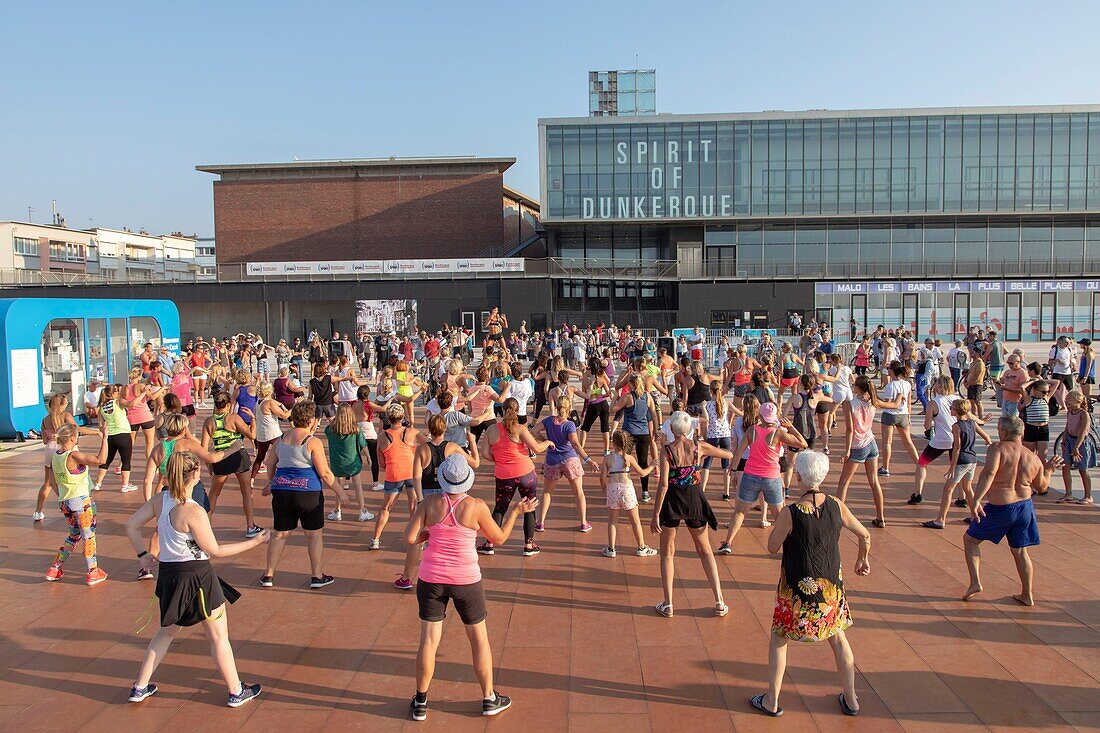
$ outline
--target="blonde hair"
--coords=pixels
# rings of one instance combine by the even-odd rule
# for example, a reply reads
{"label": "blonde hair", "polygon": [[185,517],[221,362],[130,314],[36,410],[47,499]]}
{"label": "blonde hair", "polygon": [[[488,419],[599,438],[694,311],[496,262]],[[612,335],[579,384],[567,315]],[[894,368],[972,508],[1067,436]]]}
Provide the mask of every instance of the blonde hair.
{"label": "blonde hair", "polygon": [[343,436],[350,435],[358,432],[358,426],[352,405],[348,403],[342,403],[338,406],[333,423],[333,428],[336,433]]}
{"label": "blonde hair", "polygon": [[142,377],[143,371],[141,367],[133,367],[129,372],[129,381],[137,381]]}
{"label": "blonde hair", "polygon": [[187,417],[180,413],[172,413],[163,418],[163,426],[168,436],[178,436],[183,434],[189,427],[189,421]]}
{"label": "blonde hair", "polygon": [[59,392],[50,396],[48,403],[48,414],[55,428],[64,423],[64,403],[68,400],[67,395]]}
{"label": "blonde hair", "polygon": [[189,497],[187,484],[191,476],[199,470],[199,461],[192,452],[174,452],[168,459],[166,469],[167,473],[166,480],[170,496],[178,503],[184,503]]}
{"label": "blonde hair", "polygon": [[566,395],[560,395],[555,401],[555,411],[557,416],[565,418],[569,416],[572,405],[571,399]]}
{"label": "blonde hair", "polygon": [[56,430],[54,438],[59,445],[67,443],[72,440],[75,440],[77,433],[77,427],[71,423],[67,423],[62,425]]}
{"label": "blonde hair", "polygon": [[948,375],[942,375],[937,379],[936,384],[937,390],[940,395],[952,395],[956,393],[955,385],[953,379]]}
{"label": "blonde hair", "polygon": [[272,397],[273,393],[273,385],[266,381],[262,381],[257,388],[257,396],[262,399],[266,399]]}

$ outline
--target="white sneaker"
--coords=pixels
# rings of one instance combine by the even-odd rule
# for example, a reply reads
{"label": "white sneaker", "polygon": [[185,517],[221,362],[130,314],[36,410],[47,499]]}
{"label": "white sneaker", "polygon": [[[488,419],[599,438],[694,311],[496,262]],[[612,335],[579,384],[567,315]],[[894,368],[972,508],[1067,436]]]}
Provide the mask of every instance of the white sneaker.
{"label": "white sneaker", "polygon": [[647,547],[638,548],[635,552],[636,556],[643,557],[648,557],[657,555],[658,553],[656,549],[647,546]]}
{"label": "white sneaker", "polygon": [[97,492],[102,490],[102,484],[100,483],[96,483],[93,487],[93,492]]}
{"label": "white sneaker", "polygon": [[32,515],[32,520],[36,522],[44,520],[45,516],[43,512],[36,511]]}
{"label": "white sneaker", "polygon": [[373,491],[382,491],[384,488],[384,483],[380,482],[372,486],[371,489]]}
{"label": "white sneaker", "polygon": [[133,492],[138,490],[138,486],[131,484],[126,484],[121,487],[121,493],[128,493]]}
{"label": "white sneaker", "polygon": [[359,513],[358,517],[358,521],[363,522],[373,520],[376,516],[367,510],[364,510]]}
{"label": "white sneaker", "polygon": [[370,550],[381,550],[380,540],[376,539],[371,539],[368,548]]}
{"label": "white sneaker", "polygon": [[331,512],[327,515],[327,519],[331,521],[342,521],[342,514],[340,510],[336,510]]}
{"label": "white sneaker", "polygon": [[616,550],[609,547],[605,547],[601,550],[601,554],[605,557],[612,558],[616,558]]}

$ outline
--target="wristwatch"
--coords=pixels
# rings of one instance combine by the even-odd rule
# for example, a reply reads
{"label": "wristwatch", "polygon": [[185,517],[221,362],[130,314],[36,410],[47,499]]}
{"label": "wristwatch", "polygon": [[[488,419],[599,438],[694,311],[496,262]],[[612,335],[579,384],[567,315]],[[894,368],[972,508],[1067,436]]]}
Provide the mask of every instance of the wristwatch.
{"label": "wristwatch", "polygon": [[137,554],[137,558],[140,559],[149,554],[148,551],[143,551]]}

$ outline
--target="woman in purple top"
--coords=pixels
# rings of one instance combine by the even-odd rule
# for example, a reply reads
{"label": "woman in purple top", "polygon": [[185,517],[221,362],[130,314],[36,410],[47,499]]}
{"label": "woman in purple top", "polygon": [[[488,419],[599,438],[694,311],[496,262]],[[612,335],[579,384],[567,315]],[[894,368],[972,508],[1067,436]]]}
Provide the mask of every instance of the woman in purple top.
{"label": "woman in purple top", "polygon": [[533,432],[535,436],[544,435],[546,439],[553,443],[554,447],[547,451],[545,464],[543,468],[545,483],[539,519],[535,526],[535,531],[544,531],[544,525],[551,501],[553,489],[562,477],[566,478],[575,495],[580,519],[580,532],[590,532],[593,526],[587,521],[586,504],[582,483],[586,465],[591,463],[591,459],[584,450],[578,437],[576,424],[568,419],[572,406],[572,401],[567,395],[561,395],[554,404],[554,414],[540,421]]}

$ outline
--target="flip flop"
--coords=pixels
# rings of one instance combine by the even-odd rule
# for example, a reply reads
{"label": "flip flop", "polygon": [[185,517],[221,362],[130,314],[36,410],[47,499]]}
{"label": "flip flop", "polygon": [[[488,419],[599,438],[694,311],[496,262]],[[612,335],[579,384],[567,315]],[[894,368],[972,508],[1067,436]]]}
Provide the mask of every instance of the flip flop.
{"label": "flip flop", "polygon": [[1064,496],[1054,501],[1056,503],[1060,504],[1069,503],[1077,503],[1077,501],[1074,497],[1070,496]]}
{"label": "flip flop", "polygon": [[765,697],[765,693],[761,693],[749,699],[752,706],[761,712],[771,717],[780,717],[783,713],[783,709],[777,706],[777,708],[774,712],[767,710],[764,706],[763,701]]}
{"label": "flip flop", "polygon": [[859,709],[852,709],[847,702],[843,692],[838,695],[838,699],[844,714],[848,716],[859,716]]}

